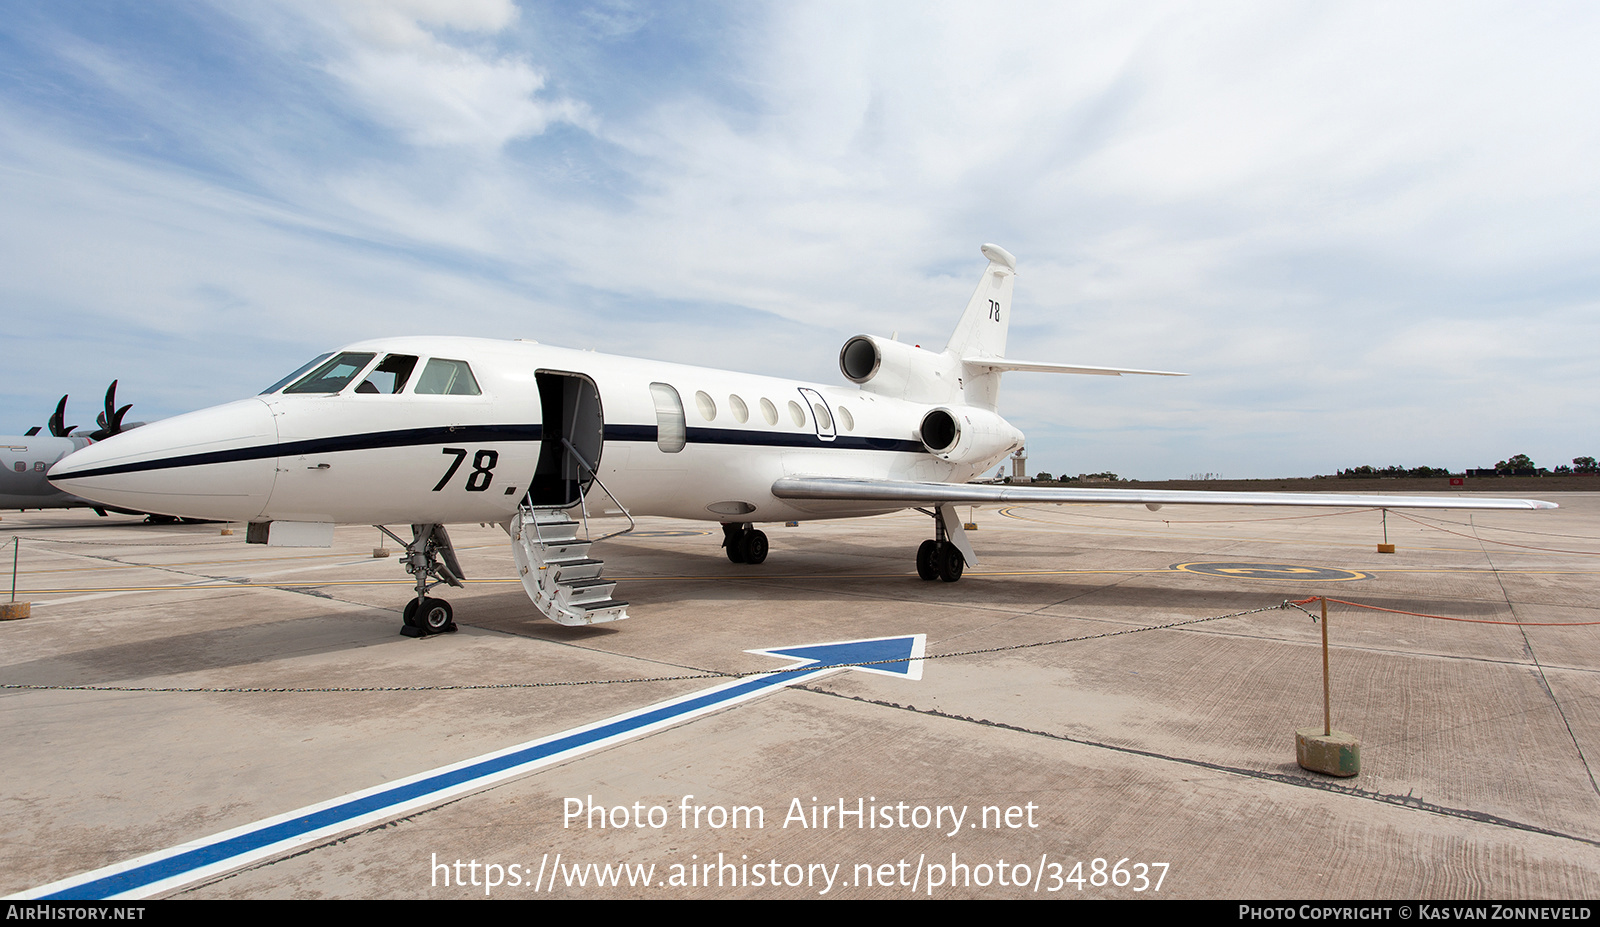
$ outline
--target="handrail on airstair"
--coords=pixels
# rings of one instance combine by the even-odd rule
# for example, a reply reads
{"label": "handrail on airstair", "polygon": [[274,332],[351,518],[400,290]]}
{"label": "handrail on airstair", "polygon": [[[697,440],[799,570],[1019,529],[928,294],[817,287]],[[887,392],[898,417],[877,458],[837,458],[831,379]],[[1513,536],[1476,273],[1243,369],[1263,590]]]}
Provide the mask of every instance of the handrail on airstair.
{"label": "handrail on airstair", "polygon": [[[564,436],[561,440],[563,445],[578,463],[591,474],[594,481],[617,505],[629,522],[627,528],[596,538],[591,538],[591,543],[596,543],[631,532],[636,529],[636,522],[623,504],[604,484],[596,470]],[[589,534],[589,515],[587,505],[587,493],[582,489],[580,480],[580,504],[584,522],[585,536]]]}

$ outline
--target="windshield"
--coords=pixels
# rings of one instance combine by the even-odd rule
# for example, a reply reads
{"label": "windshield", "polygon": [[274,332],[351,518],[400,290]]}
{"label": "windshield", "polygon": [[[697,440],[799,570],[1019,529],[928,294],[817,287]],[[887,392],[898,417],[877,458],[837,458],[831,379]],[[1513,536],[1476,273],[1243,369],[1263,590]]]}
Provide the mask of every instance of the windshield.
{"label": "windshield", "polygon": [[331,351],[319,355],[276,382],[261,392],[260,396],[275,392],[287,384],[292,382],[303,374],[331,356]]}
{"label": "windshield", "polygon": [[345,387],[376,355],[372,352],[344,352],[335,356],[283,390],[284,394],[307,393],[336,393]]}

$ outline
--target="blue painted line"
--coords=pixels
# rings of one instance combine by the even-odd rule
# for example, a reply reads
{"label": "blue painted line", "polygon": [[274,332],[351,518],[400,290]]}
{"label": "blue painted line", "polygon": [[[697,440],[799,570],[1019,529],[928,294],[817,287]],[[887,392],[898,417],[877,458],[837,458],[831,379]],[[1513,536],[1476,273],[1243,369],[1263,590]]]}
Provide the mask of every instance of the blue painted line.
{"label": "blue painted line", "polygon": [[[410,810],[673,724],[816,676],[851,669],[919,679],[924,636],[914,636],[810,645],[748,652],[800,660],[799,668],[726,683],[586,726],[420,775],[387,787],[380,787],[150,855],[38,888],[12,897],[54,900],[99,900],[146,897],[211,874],[247,864],[365,823],[389,819]],[[842,664],[873,663],[862,668]]]}

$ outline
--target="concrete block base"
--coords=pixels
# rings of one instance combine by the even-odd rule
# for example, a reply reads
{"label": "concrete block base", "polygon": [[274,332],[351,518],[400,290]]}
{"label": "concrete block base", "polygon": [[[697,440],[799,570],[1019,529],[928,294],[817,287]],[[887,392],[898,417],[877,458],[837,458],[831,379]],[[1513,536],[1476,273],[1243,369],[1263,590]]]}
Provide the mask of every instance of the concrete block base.
{"label": "concrete block base", "polygon": [[1325,735],[1321,726],[1300,729],[1296,731],[1296,744],[1297,762],[1302,768],[1337,777],[1351,777],[1360,773],[1360,741],[1355,735],[1336,730]]}
{"label": "concrete block base", "polygon": [[11,620],[24,619],[30,617],[31,611],[31,604],[26,601],[15,601],[13,602],[0,603],[0,620]]}

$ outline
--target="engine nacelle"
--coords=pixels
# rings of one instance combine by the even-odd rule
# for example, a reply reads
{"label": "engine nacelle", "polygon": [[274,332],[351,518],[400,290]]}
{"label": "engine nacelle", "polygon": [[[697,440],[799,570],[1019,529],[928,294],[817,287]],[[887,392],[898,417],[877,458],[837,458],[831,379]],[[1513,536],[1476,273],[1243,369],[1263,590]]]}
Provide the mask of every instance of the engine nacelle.
{"label": "engine nacelle", "polygon": [[923,403],[954,403],[962,401],[961,384],[962,373],[960,360],[946,354],[932,352],[915,346],[868,335],[858,335],[845,342],[840,353],[840,369],[844,376],[867,391],[883,396]]}
{"label": "engine nacelle", "polygon": [[986,469],[1022,445],[1024,438],[1021,432],[994,412],[969,407],[953,408],[939,407],[926,412],[916,433],[928,452],[951,463],[980,470]]}

